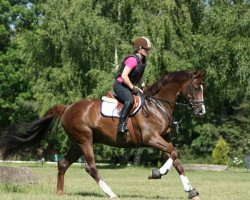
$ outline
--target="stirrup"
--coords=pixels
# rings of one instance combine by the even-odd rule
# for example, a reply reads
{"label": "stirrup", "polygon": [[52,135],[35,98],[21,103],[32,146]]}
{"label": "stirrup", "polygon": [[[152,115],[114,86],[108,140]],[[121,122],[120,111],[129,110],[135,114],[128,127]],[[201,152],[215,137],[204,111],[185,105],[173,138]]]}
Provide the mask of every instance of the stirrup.
{"label": "stirrup", "polygon": [[128,132],[128,127],[127,129],[126,123],[123,123],[118,125],[117,133],[119,133],[124,134]]}

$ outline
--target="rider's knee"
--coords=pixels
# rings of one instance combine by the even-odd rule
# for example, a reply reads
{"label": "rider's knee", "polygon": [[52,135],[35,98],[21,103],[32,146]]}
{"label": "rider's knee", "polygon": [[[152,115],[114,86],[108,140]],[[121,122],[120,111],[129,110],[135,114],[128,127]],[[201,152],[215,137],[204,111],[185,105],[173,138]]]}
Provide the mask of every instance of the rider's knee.
{"label": "rider's knee", "polygon": [[129,99],[131,100],[128,100],[124,103],[131,107],[134,103],[134,99]]}

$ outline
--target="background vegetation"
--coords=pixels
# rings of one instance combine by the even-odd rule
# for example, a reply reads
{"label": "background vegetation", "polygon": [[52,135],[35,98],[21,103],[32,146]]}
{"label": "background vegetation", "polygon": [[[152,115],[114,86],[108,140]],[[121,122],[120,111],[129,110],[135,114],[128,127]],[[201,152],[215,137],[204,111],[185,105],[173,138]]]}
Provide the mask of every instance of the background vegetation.
{"label": "background vegetation", "polygon": [[[189,111],[178,109],[174,115],[177,120],[183,119],[178,133],[175,134],[173,140],[183,158],[211,158],[212,152],[219,138],[223,138],[228,144],[230,149],[229,154],[230,158],[237,156],[240,160],[243,154],[250,154],[250,124],[249,109],[250,81],[249,76],[250,56],[250,5],[249,1],[239,0],[179,0],[174,1],[168,0],[160,1],[140,0],[142,1],[128,0],[124,1],[110,0],[103,1],[97,0],[34,0],[14,1],[0,0],[0,131],[2,132],[12,123],[18,120],[32,120],[40,116],[53,105],[60,103],[69,104],[84,98],[99,98],[112,88],[115,70],[124,57],[132,51],[132,41],[139,36],[147,36],[152,40],[153,46],[145,76],[147,84],[151,84],[165,71],[171,71],[188,69],[208,71],[205,83],[205,97],[207,113],[205,117],[199,118],[190,115]],[[61,130],[50,135],[40,148],[46,148],[51,142],[60,153],[64,153],[67,149],[68,144],[67,137]],[[125,150],[100,146],[95,148],[99,157],[103,159],[116,155],[124,155]]]}

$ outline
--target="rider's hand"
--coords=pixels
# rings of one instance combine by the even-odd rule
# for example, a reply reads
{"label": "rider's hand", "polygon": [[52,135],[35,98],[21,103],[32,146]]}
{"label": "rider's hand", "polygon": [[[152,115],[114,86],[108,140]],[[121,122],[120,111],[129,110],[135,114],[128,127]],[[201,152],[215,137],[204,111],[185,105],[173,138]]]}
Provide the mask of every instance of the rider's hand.
{"label": "rider's hand", "polygon": [[144,93],[143,92],[139,87],[135,86],[134,85],[132,90],[134,94],[140,93]]}

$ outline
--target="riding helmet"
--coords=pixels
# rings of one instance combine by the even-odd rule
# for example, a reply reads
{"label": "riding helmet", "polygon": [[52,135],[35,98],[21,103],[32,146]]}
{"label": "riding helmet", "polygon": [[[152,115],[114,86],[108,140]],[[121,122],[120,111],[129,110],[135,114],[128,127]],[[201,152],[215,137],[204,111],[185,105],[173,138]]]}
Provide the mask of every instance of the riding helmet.
{"label": "riding helmet", "polygon": [[142,48],[147,49],[151,49],[151,43],[149,39],[145,37],[139,37],[141,38],[137,38],[134,43],[134,48],[137,49]]}

